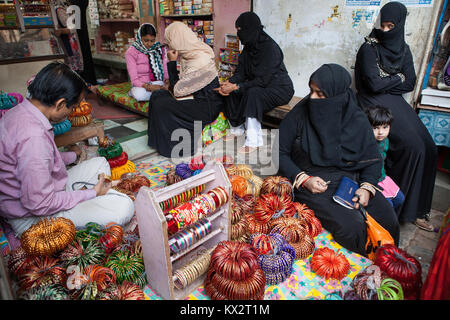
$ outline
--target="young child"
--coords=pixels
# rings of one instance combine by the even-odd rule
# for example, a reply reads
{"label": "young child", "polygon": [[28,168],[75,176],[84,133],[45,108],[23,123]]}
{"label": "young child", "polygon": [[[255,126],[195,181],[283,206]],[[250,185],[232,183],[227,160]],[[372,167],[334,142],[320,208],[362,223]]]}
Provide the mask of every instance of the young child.
{"label": "young child", "polygon": [[383,194],[386,198],[396,210],[403,204],[405,197],[403,193],[397,185],[386,173],[384,164],[389,146],[389,141],[388,137],[390,130],[390,126],[393,120],[393,116],[390,110],[384,106],[376,105],[377,106],[372,106],[366,109],[366,111],[369,121],[372,126],[375,138],[377,141],[378,145],[383,161],[382,172],[378,184],[383,190]]}

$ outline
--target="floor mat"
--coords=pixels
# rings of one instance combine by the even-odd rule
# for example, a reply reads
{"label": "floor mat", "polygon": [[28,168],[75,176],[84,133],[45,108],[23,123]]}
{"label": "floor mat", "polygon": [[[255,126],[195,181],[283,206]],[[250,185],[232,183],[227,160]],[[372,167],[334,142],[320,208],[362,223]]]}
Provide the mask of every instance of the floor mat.
{"label": "floor mat", "polygon": [[[264,300],[290,300],[313,299],[325,299],[328,294],[341,291],[344,292],[350,289],[351,282],[356,275],[361,271],[372,264],[372,261],[358,254],[349,251],[341,246],[336,242],[328,231],[324,230],[315,239],[316,248],[327,247],[344,254],[349,262],[351,267],[347,276],[340,281],[332,280],[326,280],[315,273],[311,269],[310,264],[311,254],[308,258],[301,260],[296,260],[293,266],[293,272],[290,277],[280,284],[274,285],[266,285]],[[202,285],[185,298],[185,300],[210,300],[204,290]],[[144,289],[147,300],[163,300],[148,284]]]}

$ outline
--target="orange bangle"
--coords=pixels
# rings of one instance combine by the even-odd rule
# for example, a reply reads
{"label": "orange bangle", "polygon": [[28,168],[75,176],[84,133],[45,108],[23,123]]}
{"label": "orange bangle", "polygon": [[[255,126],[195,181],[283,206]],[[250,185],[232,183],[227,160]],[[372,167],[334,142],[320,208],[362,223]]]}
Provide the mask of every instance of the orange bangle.
{"label": "orange bangle", "polygon": [[311,176],[310,176],[304,180],[301,185],[302,187],[303,188],[304,188],[304,184],[311,178],[313,177]]}

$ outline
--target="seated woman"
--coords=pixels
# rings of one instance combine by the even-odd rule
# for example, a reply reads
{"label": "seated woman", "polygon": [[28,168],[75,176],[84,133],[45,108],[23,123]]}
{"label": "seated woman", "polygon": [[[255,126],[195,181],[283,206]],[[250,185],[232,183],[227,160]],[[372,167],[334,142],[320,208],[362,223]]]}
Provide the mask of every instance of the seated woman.
{"label": "seated woman", "polygon": [[329,231],[337,242],[347,249],[366,256],[365,246],[367,239],[367,227],[362,215],[358,210],[346,208],[335,202],[332,198],[341,180],[345,176],[357,182],[360,186],[353,200],[355,207],[364,206],[371,216],[389,232],[397,245],[399,240],[399,226],[395,211],[382,194],[374,187],[377,183],[380,175],[382,162],[371,126],[365,114],[357,105],[355,96],[351,88],[351,76],[343,67],[335,64],[325,64],[312,74],[309,81],[311,93],[296,105],[279,125],[279,166],[280,174],[290,179],[295,187],[295,200],[305,204],[313,210],[325,229]]}
{"label": "seated woman", "polygon": [[41,219],[47,217],[64,217],[72,220],[76,227],[80,228],[90,221],[103,225],[112,222],[122,225],[128,223],[134,214],[134,205],[132,200],[123,194],[111,189],[111,183],[105,180],[105,175],[111,175],[109,164],[104,157],[98,157],[82,162],[66,171],[66,165],[76,162],[81,153],[80,147],[74,147],[68,152],[60,152],[55,144],[52,123],[62,122],[71,112],[73,107],[83,100],[87,89],[84,81],[65,64],[51,63],[40,71],[28,88],[30,97],[12,109],[0,119],[0,133],[2,138],[0,142],[0,180],[0,216],[6,219],[18,237],[32,225]]}
{"label": "seated woman", "polygon": [[288,104],[294,93],[293,83],[289,76],[283,61],[283,53],[277,43],[264,31],[258,16],[252,12],[245,12],[239,16],[235,23],[237,34],[244,47],[239,59],[237,68],[233,76],[227,81],[221,84],[219,93],[226,97],[226,105],[225,114],[231,125],[230,133],[231,137],[242,135],[244,131],[244,124],[247,130],[244,146],[239,149],[239,153],[249,153],[254,151],[263,144],[261,125],[263,114],[279,106]]}
{"label": "seated woman", "polygon": [[[169,47],[168,57],[169,61],[167,65],[169,74],[170,90],[160,90],[153,93],[149,102],[148,133],[148,145],[156,150],[163,156],[172,158],[191,156],[196,153],[198,141],[201,137],[202,129],[208,124],[215,120],[222,110],[223,100],[221,96],[212,89],[219,87],[218,73],[215,64],[215,56],[212,48],[199,39],[196,34],[188,26],[181,22],[172,22],[165,31],[165,41]],[[180,73],[177,69],[177,61],[180,57]]]}
{"label": "seated woman", "polygon": [[390,147],[387,154],[386,167],[386,172],[399,186],[406,196],[405,200],[399,211],[399,221],[404,222],[415,223],[419,228],[429,231],[433,231],[433,227],[428,221],[428,216],[431,209],[437,166],[437,148],[429,132],[409,103],[401,96],[413,90],[416,80],[412,53],[404,38],[407,9],[404,5],[398,2],[389,2],[380,9],[381,29],[374,28],[360,48],[357,54],[355,66],[355,83],[358,101],[363,108],[374,105],[383,105],[390,109],[395,119],[391,127],[390,136]]}
{"label": "seated woman", "polygon": [[148,101],[153,91],[161,89],[164,85],[164,80],[168,79],[167,68],[166,69],[167,58],[166,49],[160,42],[156,42],[156,28],[151,24],[147,23],[141,25],[136,36],[136,40],[128,49],[125,56],[129,77],[132,84],[132,88],[128,94],[138,101]]}

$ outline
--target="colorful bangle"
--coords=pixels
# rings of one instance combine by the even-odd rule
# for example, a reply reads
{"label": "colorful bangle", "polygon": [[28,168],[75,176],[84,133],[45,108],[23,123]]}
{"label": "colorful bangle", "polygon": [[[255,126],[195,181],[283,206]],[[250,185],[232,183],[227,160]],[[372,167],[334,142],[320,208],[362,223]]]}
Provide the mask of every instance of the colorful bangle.
{"label": "colorful bangle", "polygon": [[308,176],[302,183],[301,185],[303,189],[305,184],[311,177],[312,179],[312,176]]}

